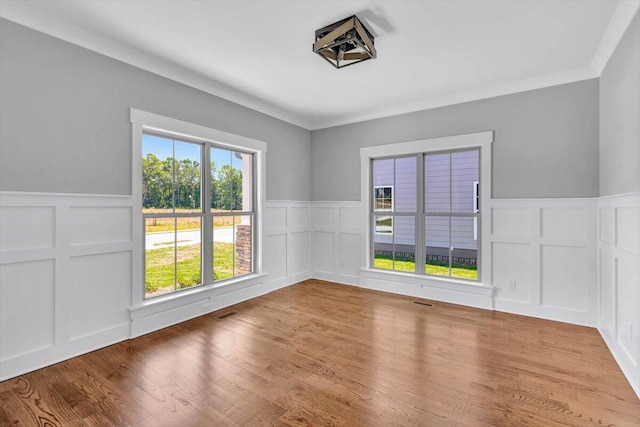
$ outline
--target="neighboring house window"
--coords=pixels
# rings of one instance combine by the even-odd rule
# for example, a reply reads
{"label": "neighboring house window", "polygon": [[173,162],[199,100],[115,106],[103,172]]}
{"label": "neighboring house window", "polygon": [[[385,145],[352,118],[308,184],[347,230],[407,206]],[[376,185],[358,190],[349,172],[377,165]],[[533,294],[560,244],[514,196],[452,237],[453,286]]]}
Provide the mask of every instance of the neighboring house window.
{"label": "neighboring house window", "polygon": [[[374,186],[374,211],[379,212],[393,212],[393,186]],[[375,233],[381,235],[393,235],[393,217],[386,215],[379,215],[375,217]]]}
{"label": "neighboring house window", "polygon": [[374,186],[374,210],[379,211],[393,211],[393,186]]}
{"label": "neighboring house window", "polygon": [[144,299],[200,285],[244,275],[254,271],[254,229],[255,220],[254,199],[254,154],[218,146],[212,142],[194,141],[160,133],[143,132],[142,137],[142,212],[144,223]]}
{"label": "neighboring house window", "polygon": [[[409,272],[477,281],[479,248],[478,243],[480,161],[479,148],[452,151],[419,153],[409,156],[379,159],[372,159],[372,210],[371,215],[374,232],[371,236],[372,246],[372,264],[374,268]],[[387,204],[381,190],[392,184],[392,204]],[[390,211],[381,216],[382,207],[390,207]],[[390,228],[388,235],[380,232]]]}

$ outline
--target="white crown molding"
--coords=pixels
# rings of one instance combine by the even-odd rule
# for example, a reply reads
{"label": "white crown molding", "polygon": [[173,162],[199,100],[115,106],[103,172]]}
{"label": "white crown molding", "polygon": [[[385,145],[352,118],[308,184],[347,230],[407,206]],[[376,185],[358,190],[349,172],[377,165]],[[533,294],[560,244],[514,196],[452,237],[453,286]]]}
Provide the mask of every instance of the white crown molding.
{"label": "white crown molding", "polygon": [[597,78],[596,73],[590,66],[578,69],[532,78],[459,93],[436,98],[427,99],[419,102],[383,108],[374,112],[357,115],[344,116],[338,119],[314,122],[310,130],[315,130],[399,115],[458,104],[492,98],[521,92]]}
{"label": "white crown molding", "polygon": [[0,10],[1,17],[71,43],[219,97],[235,103],[309,130],[315,130],[365,121],[485,99],[590,79],[598,77],[623,35],[640,5],[640,0],[622,0],[618,6],[590,66],[558,73],[498,85],[424,100],[418,102],[386,107],[362,114],[344,115],[336,119],[317,120],[281,108],[176,64],[108,40],[35,11],[14,0],[2,0]]}
{"label": "white crown molding", "polygon": [[632,21],[635,15],[640,8],[640,0],[621,0],[616,8],[597,50],[591,62],[591,66],[596,72],[598,76],[600,76]]}
{"label": "white crown molding", "polygon": [[2,0],[0,10],[0,17],[109,57],[208,93],[246,107],[309,130],[310,123],[305,118],[221,83],[215,80],[173,63],[108,40],[33,10],[14,0]]}

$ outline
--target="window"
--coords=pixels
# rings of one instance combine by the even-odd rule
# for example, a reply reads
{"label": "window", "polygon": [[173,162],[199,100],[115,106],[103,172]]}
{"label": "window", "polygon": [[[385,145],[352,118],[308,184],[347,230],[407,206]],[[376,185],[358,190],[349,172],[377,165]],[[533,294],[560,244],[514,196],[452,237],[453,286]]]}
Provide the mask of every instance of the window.
{"label": "window", "polygon": [[420,153],[389,158],[371,159],[371,219],[374,231],[371,235],[371,265],[378,269],[401,271],[474,281],[478,281],[478,259],[479,255],[478,232],[480,189],[480,148]]}
{"label": "window", "polygon": [[372,219],[374,224],[374,253],[373,266],[377,268],[402,271],[415,271],[415,246],[416,196],[417,156],[410,157],[378,159],[372,161],[373,203]]}
{"label": "window", "polygon": [[429,153],[424,155],[424,178],[421,180],[424,186],[425,201],[424,205],[425,267],[426,274],[478,281],[477,267],[478,261],[477,221],[480,215],[476,205],[477,201],[475,182],[479,182],[480,158],[478,148],[451,152]]}
{"label": "window", "polygon": [[[377,212],[393,212],[393,186],[374,186],[374,210]],[[375,231],[376,234],[385,235],[393,235],[393,217],[386,215],[380,215],[376,216]]]}
{"label": "window", "polygon": [[142,137],[142,213],[144,225],[144,298],[154,297],[183,289],[233,278],[254,272],[254,226],[256,218],[254,195],[254,154],[218,145],[212,142],[176,138],[160,132],[143,132]]}
{"label": "window", "polygon": [[374,209],[377,211],[393,211],[393,186],[374,186]]}

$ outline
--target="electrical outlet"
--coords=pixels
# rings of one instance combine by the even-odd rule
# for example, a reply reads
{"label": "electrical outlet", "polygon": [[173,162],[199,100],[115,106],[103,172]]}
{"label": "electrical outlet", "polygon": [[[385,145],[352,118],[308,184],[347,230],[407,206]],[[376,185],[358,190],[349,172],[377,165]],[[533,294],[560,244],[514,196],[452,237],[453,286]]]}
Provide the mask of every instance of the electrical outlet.
{"label": "electrical outlet", "polygon": [[512,279],[508,281],[508,289],[511,290],[515,290],[516,288],[516,280],[515,280]]}
{"label": "electrical outlet", "polygon": [[633,326],[630,322],[628,325],[629,335],[629,339],[631,343],[633,340]]}
{"label": "electrical outlet", "polygon": [[346,260],[344,259],[342,259],[340,263],[341,267],[345,267],[346,265]]}
{"label": "electrical outlet", "polygon": [[212,307],[212,304],[203,304],[202,307],[202,312],[206,312],[211,311]]}

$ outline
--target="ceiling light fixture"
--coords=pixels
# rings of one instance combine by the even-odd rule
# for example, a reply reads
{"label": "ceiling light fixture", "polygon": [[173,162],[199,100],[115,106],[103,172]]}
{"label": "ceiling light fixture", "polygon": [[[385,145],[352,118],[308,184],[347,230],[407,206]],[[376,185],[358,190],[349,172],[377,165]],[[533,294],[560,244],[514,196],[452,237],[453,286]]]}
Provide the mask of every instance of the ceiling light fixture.
{"label": "ceiling light fixture", "polygon": [[337,68],[341,68],[350,65],[372,58],[376,58],[377,54],[374,44],[374,37],[355,15],[354,15],[315,31],[315,42],[313,45],[313,51],[321,56]]}

